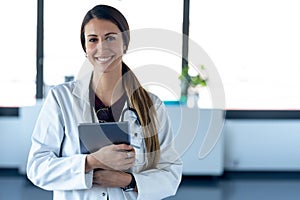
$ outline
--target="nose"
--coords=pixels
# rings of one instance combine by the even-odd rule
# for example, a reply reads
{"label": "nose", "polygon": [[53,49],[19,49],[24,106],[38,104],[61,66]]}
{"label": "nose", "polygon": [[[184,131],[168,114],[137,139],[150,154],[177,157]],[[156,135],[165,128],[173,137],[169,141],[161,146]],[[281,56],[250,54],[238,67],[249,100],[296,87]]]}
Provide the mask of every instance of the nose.
{"label": "nose", "polygon": [[96,52],[100,53],[103,52],[108,49],[107,41],[106,41],[102,39],[100,40],[99,40],[94,49],[96,54]]}
{"label": "nose", "polygon": [[96,46],[97,49],[101,49],[105,47],[105,45],[106,41],[104,39],[100,39]]}
{"label": "nose", "polygon": [[99,45],[100,48],[107,47],[109,43],[106,39],[105,37],[101,37],[99,40],[98,44],[97,42],[97,48]]}

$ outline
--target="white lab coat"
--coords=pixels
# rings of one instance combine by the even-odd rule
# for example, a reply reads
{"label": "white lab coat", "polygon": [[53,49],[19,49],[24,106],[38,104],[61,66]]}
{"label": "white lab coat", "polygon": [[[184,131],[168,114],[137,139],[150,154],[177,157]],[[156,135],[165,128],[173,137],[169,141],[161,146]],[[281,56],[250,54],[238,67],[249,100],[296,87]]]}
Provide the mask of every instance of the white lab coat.
{"label": "white lab coat", "polygon": [[138,193],[134,192],[124,192],[119,188],[105,188],[92,185],[93,171],[85,174],[85,163],[86,155],[81,154],[77,127],[79,123],[88,122],[92,122],[92,116],[97,119],[95,112],[90,104],[89,95],[89,91],[90,75],[79,80],[59,85],[50,90],[39,115],[32,137],[32,144],[28,159],[27,168],[27,176],[34,184],[46,190],[53,190],[53,195],[54,199],[65,200],[78,200],[107,199],[108,194],[110,200],[120,200],[124,199],[131,200],[137,199],[142,200],[158,200],[175,194],[181,180],[182,168],[182,163],[173,146],[173,137],[169,118],[164,104],[154,95],[150,95],[153,101],[158,117],[158,133],[161,149],[161,157],[157,169],[141,171],[142,166],[147,160],[143,153],[145,149],[144,141],[142,137],[141,127],[136,122],[136,116],[126,111],[124,121],[129,121],[132,145],[141,148],[135,148],[136,154],[136,162],[132,170],[136,180],[138,189]]}

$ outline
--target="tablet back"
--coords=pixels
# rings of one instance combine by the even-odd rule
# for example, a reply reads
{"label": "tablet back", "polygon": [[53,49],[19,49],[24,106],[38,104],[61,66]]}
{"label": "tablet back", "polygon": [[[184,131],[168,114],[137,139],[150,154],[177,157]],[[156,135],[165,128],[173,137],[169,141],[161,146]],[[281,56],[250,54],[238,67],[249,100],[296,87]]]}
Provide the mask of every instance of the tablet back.
{"label": "tablet back", "polygon": [[96,151],[105,146],[113,144],[130,144],[129,126],[128,122],[109,122],[107,123],[86,123],[80,124],[78,125],[79,137],[81,142],[84,146],[87,151],[91,153]]}

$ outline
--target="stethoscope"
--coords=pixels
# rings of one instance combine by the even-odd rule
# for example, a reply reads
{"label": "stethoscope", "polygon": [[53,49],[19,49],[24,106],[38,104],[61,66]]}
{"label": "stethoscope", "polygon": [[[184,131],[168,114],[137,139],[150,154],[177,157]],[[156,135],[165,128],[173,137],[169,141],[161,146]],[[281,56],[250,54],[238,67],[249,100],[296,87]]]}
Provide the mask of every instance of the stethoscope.
{"label": "stethoscope", "polygon": [[[130,107],[129,98],[127,94],[125,94],[126,96],[126,102],[127,107],[123,109],[120,116],[121,116],[121,121],[124,121],[126,111],[127,112],[133,112],[136,117],[139,126],[140,124],[141,126],[141,122],[138,114],[135,108]],[[95,95],[91,86],[91,82],[90,81],[90,86],[89,91],[90,89],[89,95],[90,105],[92,120],[93,123],[97,123],[99,121],[95,119],[94,112],[94,105],[93,107],[95,100]],[[126,72],[126,71],[124,67],[122,66],[122,77]],[[124,85],[123,78],[122,80],[122,84]],[[91,76],[91,80],[92,82],[92,78]],[[123,65],[124,63],[121,64]]]}
{"label": "stethoscope", "polygon": [[141,122],[138,114],[136,110],[137,109],[131,108],[133,107],[128,106],[128,101],[125,103],[127,104],[127,108],[123,109],[121,113],[121,121],[124,121],[124,117],[126,112],[131,111],[129,112],[133,112],[136,117],[138,124],[141,125]]}
{"label": "stethoscope", "polygon": [[[138,125],[141,125],[141,122],[138,114],[136,110],[136,109],[133,108],[129,106],[129,101],[127,96],[126,94],[127,100],[125,103],[127,106],[128,107],[124,108],[123,109],[120,116],[120,121],[124,121],[126,112],[132,112],[136,117],[136,119],[138,123]],[[90,97],[90,106],[92,121],[93,123],[97,123],[99,121],[95,119],[94,111],[94,107],[92,101],[93,103],[93,97]],[[91,92],[89,93],[94,93],[92,92]]]}
{"label": "stethoscope", "polygon": [[[130,112],[132,112],[136,117],[136,119],[138,123],[138,125],[141,125],[141,122],[139,116],[135,108],[130,107],[129,103],[129,99],[126,93],[126,100],[125,104],[128,106],[125,108],[123,108],[123,109],[120,116],[120,121],[124,121],[125,117],[125,113]],[[94,112],[95,114],[94,107],[95,98],[94,94],[95,95],[91,87],[90,88],[89,96],[90,104],[90,108],[92,120],[93,123],[98,123],[99,121],[100,120],[96,120],[95,117]]]}

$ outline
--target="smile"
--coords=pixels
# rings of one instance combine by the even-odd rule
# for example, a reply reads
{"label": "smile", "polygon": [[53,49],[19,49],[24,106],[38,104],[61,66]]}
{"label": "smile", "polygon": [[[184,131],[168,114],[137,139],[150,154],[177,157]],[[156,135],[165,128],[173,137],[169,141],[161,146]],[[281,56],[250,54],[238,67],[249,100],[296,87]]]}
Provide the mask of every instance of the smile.
{"label": "smile", "polygon": [[105,63],[109,61],[114,57],[112,56],[108,56],[110,57],[95,57],[96,60],[101,63]]}

